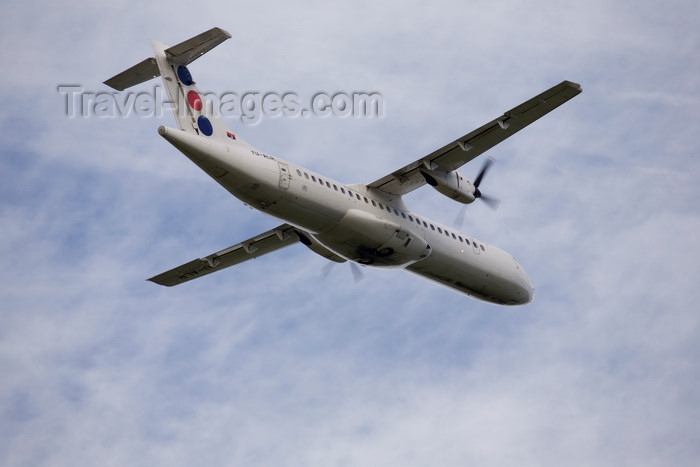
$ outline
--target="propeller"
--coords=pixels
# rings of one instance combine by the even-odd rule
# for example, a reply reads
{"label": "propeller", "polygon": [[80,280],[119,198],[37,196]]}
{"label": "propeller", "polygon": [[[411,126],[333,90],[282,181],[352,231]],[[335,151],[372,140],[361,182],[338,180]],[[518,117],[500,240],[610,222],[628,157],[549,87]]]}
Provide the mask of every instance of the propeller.
{"label": "propeller", "polygon": [[454,223],[454,227],[460,231],[463,225],[466,212],[467,205],[463,205],[460,209],[456,217]]}
{"label": "propeller", "polygon": [[[492,209],[496,209],[499,205],[501,201],[496,198],[483,194],[479,188],[480,185],[486,173],[494,162],[494,159],[489,157],[485,161],[473,184],[475,188],[474,197],[483,201]],[[455,222],[456,228],[461,228],[464,220],[467,205],[463,205],[456,217]]]}
{"label": "propeller", "polygon": [[[360,282],[364,277],[364,274],[361,270],[359,265],[353,261],[348,261],[354,280],[356,284]],[[332,270],[338,263],[330,261],[324,265],[322,269],[322,275],[324,280]]]}
{"label": "propeller", "polygon": [[364,274],[360,268],[358,264],[351,260],[350,264],[350,268],[352,272],[354,280],[356,284],[360,282],[364,277]]}
{"label": "propeller", "polygon": [[483,201],[490,207],[493,209],[496,209],[500,203],[500,200],[483,194],[479,189],[479,187],[486,173],[495,160],[491,158],[487,158],[482,168],[474,182],[475,191],[474,194],[475,198],[481,199]]}

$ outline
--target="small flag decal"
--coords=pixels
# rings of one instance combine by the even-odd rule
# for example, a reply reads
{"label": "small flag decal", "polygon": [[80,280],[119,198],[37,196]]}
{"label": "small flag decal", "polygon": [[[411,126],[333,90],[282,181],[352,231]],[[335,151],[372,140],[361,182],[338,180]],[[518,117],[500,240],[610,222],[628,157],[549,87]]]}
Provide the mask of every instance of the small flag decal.
{"label": "small flag decal", "polygon": [[236,139],[236,137],[233,133],[229,132],[227,132],[227,137],[228,137],[234,140]]}

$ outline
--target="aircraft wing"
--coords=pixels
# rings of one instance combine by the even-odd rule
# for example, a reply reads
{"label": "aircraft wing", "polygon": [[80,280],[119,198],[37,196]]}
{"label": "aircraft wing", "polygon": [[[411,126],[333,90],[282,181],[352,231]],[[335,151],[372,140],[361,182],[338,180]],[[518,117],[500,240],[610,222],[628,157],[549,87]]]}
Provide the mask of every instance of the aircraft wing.
{"label": "aircraft wing", "polygon": [[194,260],[153,277],[148,280],[160,285],[173,286],[220,270],[266,254],[293,244],[300,240],[294,232],[294,228],[286,223],[275,228],[230,247],[205,257]]}
{"label": "aircraft wing", "polygon": [[369,184],[369,188],[380,190],[391,195],[403,195],[427,183],[420,173],[420,168],[427,168],[431,169],[440,168],[449,171],[455,170],[569,100],[579,94],[582,90],[579,84],[568,81],[563,82],[521,104],[488,123],[422,158],[400,169]]}

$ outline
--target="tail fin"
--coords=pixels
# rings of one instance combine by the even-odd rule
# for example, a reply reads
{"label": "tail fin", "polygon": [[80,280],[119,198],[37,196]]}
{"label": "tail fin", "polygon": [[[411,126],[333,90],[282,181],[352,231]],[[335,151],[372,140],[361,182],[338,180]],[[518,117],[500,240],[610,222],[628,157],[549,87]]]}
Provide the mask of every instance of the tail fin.
{"label": "tail fin", "polygon": [[228,128],[213,109],[208,109],[204,100],[201,96],[189,71],[186,66],[230,37],[231,33],[216,27],[171,47],[156,41],[151,41],[154,52],[154,57],[149,58],[107,80],[103,83],[119,91],[155,78],[161,76],[173,109],[179,129],[187,132],[242,142]]}

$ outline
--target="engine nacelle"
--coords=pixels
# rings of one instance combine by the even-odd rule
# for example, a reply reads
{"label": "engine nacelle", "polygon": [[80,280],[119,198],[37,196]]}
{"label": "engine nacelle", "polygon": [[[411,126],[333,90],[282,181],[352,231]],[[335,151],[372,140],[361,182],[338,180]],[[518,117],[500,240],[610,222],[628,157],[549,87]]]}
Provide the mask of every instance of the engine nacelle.
{"label": "engine nacelle", "polygon": [[464,204],[469,204],[475,201],[478,196],[476,187],[469,181],[456,171],[426,170],[420,170],[427,183],[442,194],[454,200]]}
{"label": "engine nacelle", "polygon": [[342,263],[347,261],[346,259],[338,255],[334,252],[328,249],[319,243],[313,236],[309,236],[299,231],[295,231],[295,233],[299,239],[301,243],[307,247],[314,252],[327,259],[338,263]]}
{"label": "engine nacelle", "polygon": [[391,221],[357,209],[349,209],[345,215],[332,229],[313,235],[314,239],[330,250],[341,256],[363,264],[391,268],[401,268],[426,258],[432,251],[431,246],[419,235]]}

